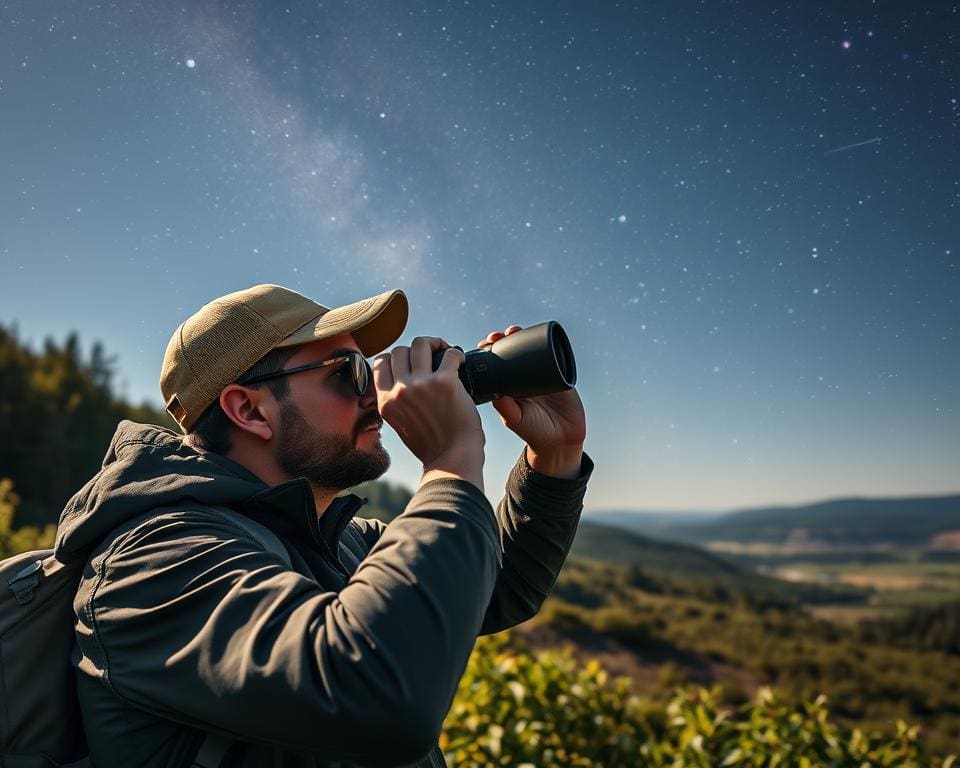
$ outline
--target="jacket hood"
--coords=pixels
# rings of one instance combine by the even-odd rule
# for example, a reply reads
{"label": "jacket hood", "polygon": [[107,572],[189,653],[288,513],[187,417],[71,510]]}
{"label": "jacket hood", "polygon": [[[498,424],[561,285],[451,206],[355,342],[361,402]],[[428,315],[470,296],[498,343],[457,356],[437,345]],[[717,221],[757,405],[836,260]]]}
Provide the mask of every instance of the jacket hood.
{"label": "jacket hood", "polygon": [[67,563],[86,558],[110,531],[130,519],[157,507],[170,505],[187,500],[212,505],[237,504],[268,488],[266,484],[242,466],[220,455],[200,452],[185,444],[182,436],[162,427],[122,421],[118,426],[102,464],[101,470],[68,501],[60,517],[54,552],[61,562]]}

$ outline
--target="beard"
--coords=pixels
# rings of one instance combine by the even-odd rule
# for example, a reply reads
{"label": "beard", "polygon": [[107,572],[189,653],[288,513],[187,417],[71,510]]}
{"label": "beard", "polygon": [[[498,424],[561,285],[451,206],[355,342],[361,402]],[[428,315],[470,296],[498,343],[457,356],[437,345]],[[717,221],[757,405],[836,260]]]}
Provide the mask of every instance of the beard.
{"label": "beard", "polygon": [[282,402],[280,431],[277,449],[277,460],[281,468],[291,476],[306,478],[314,487],[338,492],[377,478],[384,474],[390,466],[390,456],[378,441],[373,452],[360,451],[355,448],[356,440],[362,430],[381,421],[377,414],[358,423],[352,435],[320,435],[307,423],[298,407],[290,402]]}

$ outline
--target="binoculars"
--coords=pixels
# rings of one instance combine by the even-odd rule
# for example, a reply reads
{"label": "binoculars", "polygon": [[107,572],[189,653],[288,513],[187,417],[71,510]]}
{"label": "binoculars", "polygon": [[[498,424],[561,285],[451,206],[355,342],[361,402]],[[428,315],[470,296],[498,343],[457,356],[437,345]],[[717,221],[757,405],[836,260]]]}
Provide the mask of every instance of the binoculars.
{"label": "binoculars", "polygon": [[[564,329],[555,321],[548,321],[513,333],[498,340],[488,347],[465,352],[465,361],[458,370],[459,378],[475,403],[479,405],[502,396],[529,397],[569,390],[576,384],[576,366],[572,348]],[[432,353],[432,370],[437,370],[444,354],[443,350]]]}

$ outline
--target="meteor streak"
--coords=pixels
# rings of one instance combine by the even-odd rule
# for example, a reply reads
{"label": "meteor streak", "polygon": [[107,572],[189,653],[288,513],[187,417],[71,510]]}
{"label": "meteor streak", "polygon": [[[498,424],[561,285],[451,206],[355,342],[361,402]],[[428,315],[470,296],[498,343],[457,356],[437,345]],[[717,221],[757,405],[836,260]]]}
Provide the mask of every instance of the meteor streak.
{"label": "meteor streak", "polygon": [[824,153],[824,156],[843,151],[875,143],[879,143],[881,139],[879,136],[868,140],[846,145],[835,149],[829,150]]}

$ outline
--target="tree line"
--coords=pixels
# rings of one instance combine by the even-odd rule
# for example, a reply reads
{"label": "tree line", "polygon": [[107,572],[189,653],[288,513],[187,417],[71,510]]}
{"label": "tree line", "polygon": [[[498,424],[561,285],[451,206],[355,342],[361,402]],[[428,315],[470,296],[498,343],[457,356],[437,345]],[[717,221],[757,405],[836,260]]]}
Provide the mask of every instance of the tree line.
{"label": "tree line", "polygon": [[0,326],[0,477],[9,478],[20,501],[16,520],[17,526],[55,524],[64,504],[99,468],[117,423],[125,418],[173,427],[174,423],[166,413],[148,405],[133,405],[117,397],[113,390],[115,359],[107,355],[102,344],[94,342],[88,355],[82,350],[79,335],[73,331],[62,344],[51,338],[46,339],[38,352],[19,340],[17,329]]}

